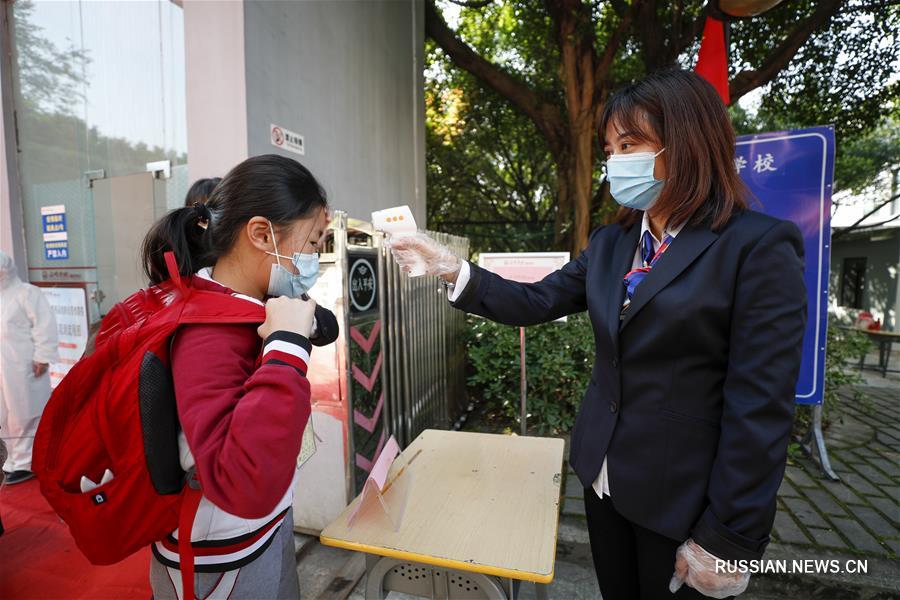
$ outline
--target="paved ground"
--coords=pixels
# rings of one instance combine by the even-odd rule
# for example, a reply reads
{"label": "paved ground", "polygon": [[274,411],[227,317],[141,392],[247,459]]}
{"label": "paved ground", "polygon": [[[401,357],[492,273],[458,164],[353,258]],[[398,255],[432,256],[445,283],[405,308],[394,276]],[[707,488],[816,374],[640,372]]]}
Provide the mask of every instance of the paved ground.
{"label": "paved ground", "polygon": [[[797,451],[790,461],[780,490],[772,544],[766,558],[805,559],[836,559],[842,562],[859,558],[868,561],[868,575],[835,574],[814,582],[825,587],[832,586],[836,598],[879,597],[900,597],[900,376],[889,373],[887,378],[867,371],[864,375],[866,384],[858,389],[865,395],[862,402],[855,401],[849,390],[841,392],[845,407],[826,432],[826,442],[832,466],[841,480],[836,482],[825,478],[814,460]],[[759,593],[761,598],[798,598],[792,591],[806,583],[813,583],[812,578],[793,578],[782,575],[767,575],[764,581],[754,581],[748,593]],[[570,468],[565,481],[562,514],[573,519],[584,519],[582,488]]]}
{"label": "paved ground", "polygon": [[[900,376],[891,373],[887,378],[867,373],[864,391],[869,401],[856,403],[845,393],[846,410],[825,434],[832,464],[842,481],[834,482],[825,479],[814,462],[798,452],[790,461],[779,495],[775,528],[766,558],[793,560],[813,559],[846,561],[865,560],[869,569],[866,575],[844,573],[813,575],[766,574],[754,576],[742,600],[804,600],[808,598],[843,600],[883,600],[900,597],[900,421]],[[570,470],[565,478],[555,578],[548,591],[551,599],[600,599],[591,560],[584,520],[582,488]],[[349,559],[351,553],[322,546],[314,539],[298,537],[298,542],[308,544],[298,564],[303,598],[334,598],[328,587],[334,585],[335,575]],[[363,577],[348,597],[363,600]],[[533,587],[525,584],[520,597],[535,598]],[[388,597],[400,600],[408,597],[392,594]]]}
{"label": "paved ground", "polygon": [[[824,477],[815,461],[800,454],[790,460],[779,493],[774,538],[781,543],[814,548],[827,548],[859,555],[898,559],[900,555],[900,444],[900,388],[865,387],[870,407],[849,405],[844,416],[825,435],[832,466],[842,480],[836,482]],[[570,468],[566,479],[563,515],[584,516],[582,487]]]}
{"label": "paved ground", "polygon": [[900,553],[900,474],[900,386],[892,389],[881,387],[865,387],[870,407],[849,403],[842,423],[835,424],[826,436],[832,467],[842,480],[834,482],[822,477],[816,465],[808,458],[792,461],[779,492],[779,510],[775,526],[777,538],[784,543],[829,548],[861,555],[897,558]]}

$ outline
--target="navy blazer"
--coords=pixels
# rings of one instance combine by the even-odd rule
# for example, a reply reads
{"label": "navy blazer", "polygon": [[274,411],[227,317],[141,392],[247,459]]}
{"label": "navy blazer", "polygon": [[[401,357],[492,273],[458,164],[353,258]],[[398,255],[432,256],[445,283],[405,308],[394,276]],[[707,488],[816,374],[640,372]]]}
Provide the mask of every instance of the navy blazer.
{"label": "navy blazer", "polygon": [[592,375],[571,436],[570,461],[582,484],[590,489],[607,457],[611,499],[617,511],[634,523],[680,542],[691,536],[709,552],[728,560],[761,558],[776,514],[776,494],[784,473],[806,316],[802,236],[795,224],[752,211],[742,211],[716,232],[705,226],[685,226],[640,285],[623,316],[621,310],[625,296],[623,277],[632,267],[641,227],[639,222],[626,229],[614,224],[593,231],[588,246],[577,258],[537,283],[515,283],[471,264],[471,279],[453,306],[505,324],[527,326],[588,310],[597,347]]}

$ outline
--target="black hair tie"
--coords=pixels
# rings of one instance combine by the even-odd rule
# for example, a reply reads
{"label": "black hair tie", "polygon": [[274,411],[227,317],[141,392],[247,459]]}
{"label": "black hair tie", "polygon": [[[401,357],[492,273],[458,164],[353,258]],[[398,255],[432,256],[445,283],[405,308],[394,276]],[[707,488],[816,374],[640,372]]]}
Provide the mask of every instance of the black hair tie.
{"label": "black hair tie", "polygon": [[211,213],[208,207],[203,202],[195,202],[192,207],[198,218],[197,225],[203,229],[207,229],[211,218]]}

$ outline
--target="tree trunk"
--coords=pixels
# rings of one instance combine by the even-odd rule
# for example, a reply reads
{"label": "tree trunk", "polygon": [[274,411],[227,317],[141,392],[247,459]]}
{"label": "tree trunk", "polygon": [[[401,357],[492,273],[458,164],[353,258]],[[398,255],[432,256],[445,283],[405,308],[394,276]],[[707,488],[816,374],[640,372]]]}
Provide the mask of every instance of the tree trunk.
{"label": "tree trunk", "polygon": [[572,238],[572,250],[573,256],[586,247],[591,225],[591,212],[593,177],[593,130],[589,107],[584,116],[580,121],[578,128],[572,130],[573,160],[572,182],[570,186],[574,207],[574,226]]}
{"label": "tree trunk", "polygon": [[570,148],[557,161],[558,197],[557,213],[554,228],[554,247],[568,249],[574,256],[586,247],[591,225],[590,219],[592,206],[593,172],[593,127],[588,125],[572,132]]}
{"label": "tree trunk", "polygon": [[[590,230],[593,168],[593,138],[599,114],[607,96],[610,71],[621,46],[627,42],[632,27],[647,72],[674,64],[676,59],[699,35],[705,23],[705,10],[682,30],[679,18],[684,3],[676,4],[674,37],[668,39],[659,8],[666,5],[658,0],[637,0],[611,3],[619,21],[600,56],[595,51],[595,18],[593,5],[583,0],[543,0],[552,21],[561,57],[559,73],[566,106],[547,101],[547,95],[531,88],[521,75],[494,64],[477,53],[447,26],[434,0],[425,0],[425,27],[427,35],[435,40],[456,66],[472,74],[483,84],[505,98],[532,121],[546,141],[556,163],[558,182],[558,203],[554,239],[556,247],[568,247],[576,253],[586,246]],[[730,94],[732,103],[751,90],[768,83],[786,67],[813,32],[826,26],[842,5],[842,0],[820,0],[811,15],[796,25],[794,29],[757,67],[744,70],[731,77]],[[460,0],[456,3],[471,8],[485,6],[484,0]]]}
{"label": "tree trunk", "polygon": [[565,190],[574,218],[570,239],[570,250],[574,255],[586,246],[590,227],[590,216],[593,167],[594,80],[595,60],[593,29],[590,8],[580,0],[547,0],[548,9],[554,20],[562,61],[560,74],[564,86],[566,109],[566,121],[565,149],[559,162],[560,190]]}
{"label": "tree trunk", "polygon": [[572,188],[572,182],[574,178],[572,161],[569,157],[568,153],[564,153],[556,163],[557,183],[557,209],[554,226],[554,247],[558,249],[571,247],[571,242],[573,238],[570,225],[572,217],[572,208],[574,204],[571,192]]}

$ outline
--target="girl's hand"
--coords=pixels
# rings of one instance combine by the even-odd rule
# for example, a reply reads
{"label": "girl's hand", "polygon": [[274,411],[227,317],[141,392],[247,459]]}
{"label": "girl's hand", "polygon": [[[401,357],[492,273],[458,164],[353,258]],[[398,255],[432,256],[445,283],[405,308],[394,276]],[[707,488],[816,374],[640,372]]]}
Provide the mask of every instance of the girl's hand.
{"label": "girl's hand", "polygon": [[316,305],[315,301],[311,299],[307,300],[283,296],[269,299],[266,303],[266,320],[258,329],[259,336],[265,340],[268,336],[277,331],[287,331],[299,334],[305,337],[310,337]]}

